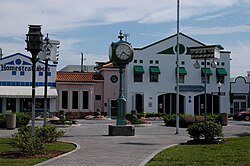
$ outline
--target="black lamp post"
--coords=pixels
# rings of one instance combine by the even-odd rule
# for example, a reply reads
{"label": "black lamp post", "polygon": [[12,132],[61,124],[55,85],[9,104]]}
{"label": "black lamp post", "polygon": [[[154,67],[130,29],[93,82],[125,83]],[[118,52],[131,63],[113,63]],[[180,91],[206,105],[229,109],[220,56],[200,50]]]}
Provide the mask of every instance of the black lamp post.
{"label": "black lamp post", "polygon": [[35,93],[36,75],[36,67],[37,57],[38,53],[42,50],[42,46],[43,42],[42,43],[43,37],[43,36],[41,32],[41,25],[29,25],[29,30],[27,35],[26,33],[26,40],[27,46],[26,50],[31,52],[32,56],[31,60],[32,62],[32,140],[34,145],[35,137]]}

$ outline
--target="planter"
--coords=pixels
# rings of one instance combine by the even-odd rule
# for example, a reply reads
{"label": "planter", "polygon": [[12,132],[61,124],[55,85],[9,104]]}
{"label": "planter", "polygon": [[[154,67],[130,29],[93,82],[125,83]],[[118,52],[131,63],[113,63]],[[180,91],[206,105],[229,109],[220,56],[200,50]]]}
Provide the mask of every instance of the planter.
{"label": "planter", "polygon": [[15,129],[16,127],[16,114],[7,114],[6,119],[6,128],[9,129]]}

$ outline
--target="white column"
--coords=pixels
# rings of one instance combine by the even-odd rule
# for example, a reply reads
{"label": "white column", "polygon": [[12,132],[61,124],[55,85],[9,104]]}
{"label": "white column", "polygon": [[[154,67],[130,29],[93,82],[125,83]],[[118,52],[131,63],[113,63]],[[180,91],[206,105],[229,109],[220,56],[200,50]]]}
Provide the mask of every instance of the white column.
{"label": "white column", "polygon": [[2,111],[3,113],[6,112],[6,98],[3,98],[2,101]]}
{"label": "white column", "polygon": [[20,98],[16,98],[16,112],[20,112]]}

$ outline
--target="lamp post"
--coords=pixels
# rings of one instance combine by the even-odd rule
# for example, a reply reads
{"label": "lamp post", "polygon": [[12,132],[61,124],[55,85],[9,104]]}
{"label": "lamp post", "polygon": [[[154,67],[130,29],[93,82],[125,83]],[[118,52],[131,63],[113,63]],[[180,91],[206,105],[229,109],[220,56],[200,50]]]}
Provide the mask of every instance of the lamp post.
{"label": "lamp post", "polygon": [[32,139],[34,145],[35,139],[35,93],[36,75],[36,67],[37,57],[38,53],[42,50],[42,40],[43,36],[41,32],[41,25],[29,25],[29,30],[27,35],[26,33],[26,40],[27,46],[26,50],[31,52],[32,56],[31,60],[32,62]]}
{"label": "lamp post", "polygon": [[[212,59],[219,58],[220,56],[220,50],[224,48],[219,45],[212,45],[210,46],[191,47],[190,49],[191,59],[196,59],[196,61],[193,67],[197,69],[200,68],[200,63],[199,65],[198,59],[204,60],[204,67],[203,71],[204,75],[204,106],[205,122],[207,119],[207,76],[208,72],[207,65],[207,61],[208,59]],[[214,63],[213,65],[212,63],[211,67],[215,67]]]}
{"label": "lamp post", "polygon": [[[48,56],[50,56],[51,52],[49,48],[48,50],[45,46],[45,54],[46,54],[45,58],[46,56],[45,61],[45,73],[44,88],[44,121],[43,126],[46,126],[47,116],[48,106],[47,108],[48,104],[47,92],[48,80],[48,63],[49,59]],[[46,39],[45,37],[46,45],[47,47],[50,43],[49,42],[48,33]]]}
{"label": "lamp post", "polygon": [[221,90],[221,82],[219,82],[218,85],[218,90],[219,104],[219,112],[220,114],[221,101],[220,102]]}
{"label": "lamp post", "polygon": [[177,49],[176,54],[177,52],[176,59],[176,134],[180,133],[179,132],[179,0],[177,0]]}
{"label": "lamp post", "polygon": [[57,63],[58,54],[58,50],[60,42],[56,40],[50,40],[47,33],[47,35],[43,42],[43,50],[40,52],[39,52],[38,56],[40,60],[44,60],[45,62],[45,71],[44,88],[44,121],[43,126],[46,126],[47,121],[48,103],[47,91],[48,83],[48,62],[50,61],[54,61],[52,62]]}

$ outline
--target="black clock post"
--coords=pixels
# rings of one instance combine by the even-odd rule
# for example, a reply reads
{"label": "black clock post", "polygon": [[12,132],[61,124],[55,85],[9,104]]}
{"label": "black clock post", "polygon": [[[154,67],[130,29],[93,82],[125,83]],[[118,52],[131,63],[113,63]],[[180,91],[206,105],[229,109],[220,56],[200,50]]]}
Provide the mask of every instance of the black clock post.
{"label": "black clock post", "polygon": [[109,54],[110,58],[110,60],[113,64],[119,68],[119,72],[120,76],[119,81],[120,81],[119,88],[119,96],[117,100],[118,107],[117,114],[117,118],[116,125],[109,125],[109,135],[116,136],[133,136],[135,135],[135,131],[134,126],[130,125],[126,125],[126,100],[124,94],[124,70],[127,64],[132,61],[133,57],[133,49],[130,43],[123,41],[124,36],[123,35],[121,31],[120,32],[118,38],[120,39],[118,42],[112,43],[109,50],[110,50]]}

